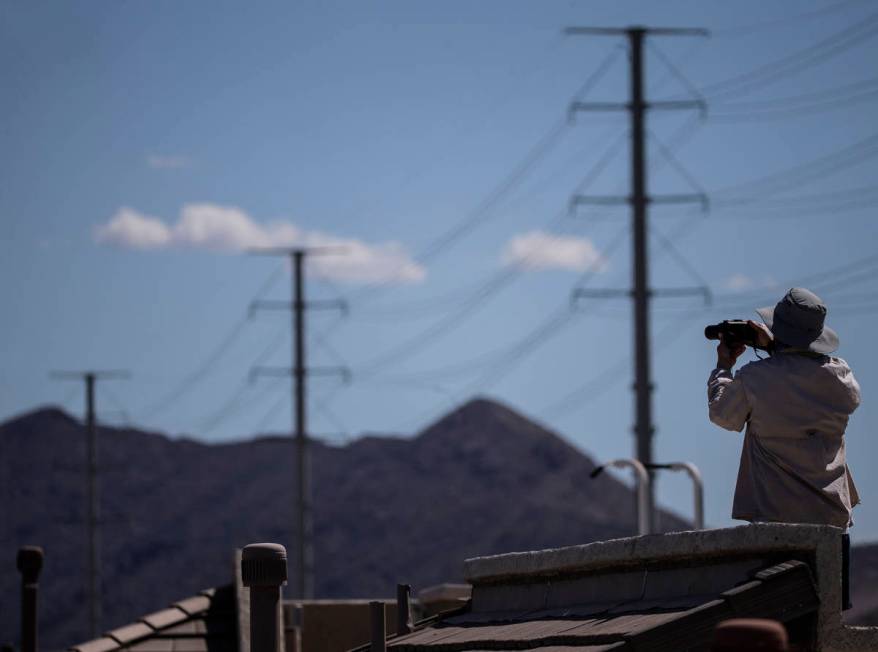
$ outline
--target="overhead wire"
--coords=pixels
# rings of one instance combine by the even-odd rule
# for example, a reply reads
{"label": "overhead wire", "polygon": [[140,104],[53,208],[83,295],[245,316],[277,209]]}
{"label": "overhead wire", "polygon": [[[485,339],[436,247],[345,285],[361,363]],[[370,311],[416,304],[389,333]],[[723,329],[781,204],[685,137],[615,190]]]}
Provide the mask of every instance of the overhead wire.
{"label": "overhead wire", "polygon": [[878,85],[878,77],[869,78],[832,87],[800,94],[755,100],[719,103],[711,104],[711,114],[714,118],[718,113],[740,113],[746,115],[767,111],[782,111],[806,109],[813,106],[819,106],[828,101],[838,101],[851,102],[864,93],[872,93]]}
{"label": "overhead wire", "polygon": [[[142,410],[141,418],[148,421],[177,403],[194,389],[224,356],[228,352],[244,331],[249,322],[249,316],[245,313],[232,327],[195,369],[185,376],[165,394]],[[272,271],[265,281],[260,284],[254,296],[258,299],[270,290],[277,281],[284,270],[283,264],[279,264]]]}
{"label": "overhead wire", "polygon": [[[531,352],[560,332],[572,317],[568,308],[565,314],[553,314],[507,351],[503,350],[503,357],[496,363],[490,365],[488,371],[464,390],[451,397],[453,401],[462,394],[473,391],[476,386],[481,390],[493,385],[508,373]],[[690,119],[674,132],[669,140],[670,144],[666,154],[671,155],[672,149],[682,146],[694,133],[699,121]],[[596,269],[589,268],[574,285],[574,287],[591,279]],[[654,170],[662,161],[669,162],[668,156],[650,162],[650,168]],[[605,253],[612,251],[623,241],[620,237],[612,242]],[[619,235],[624,236],[628,231],[626,227]]]}
{"label": "overhead wire", "polygon": [[[580,408],[602,396],[630,372],[631,356],[629,355],[617,361],[572,390],[547,405],[537,412],[541,417],[549,419],[558,417]],[[657,338],[658,343],[654,348],[654,353],[659,353],[676,341],[685,330],[680,327],[690,319],[689,315],[684,315],[668,325],[658,333]]]}
{"label": "overhead wire", "polygon": [[878,87],[845,97],[838,97],[805,105],[786,107],[780,107],[749,111],[743,110],[721,110],[712,112],[711,117],[712,121],[718,123],[740,123],[779,120],[786,120],[792,117],[799,117],[820,114],[839,109],[852,107],[853,105],[878,100]]}
{"label": "overhead wire", "polygon": [[260,419],[254,429],[254,433],[263,433],[275,419],[283,407],[289,405],[289,397],[283,394],[274,402]]}
{"label": "overhead wire", "polygon": [[[520,68],[510,75],[514,82],[514,86],[495,100],[479,121],[474,124],[470,124],[456,133],[454,140],[462,140],[482,130],[490,121],[495,112],[500,108],[506,106],[510,100],[521,92],[519,88],[522,79],[530,78],[546,69],[552,62],[547,59],[543,59],[535,66],[530,66],[525,70]],[[449,158],[450,150],[446,150],[444,154],[437,156],[430,156],[427,162],[419,165],[409,166],[405,175],[396,187],[398,190],[407,187],[432,169],[438,160]],[[562,34],[553,31],[552,39],[547,50],[551,52],[559,49],[565,40]],[[380,200],[375,202],[364,211],[364,216],[368,218],[377,214],[379,208],[386,203],[386,195]]]}
{"label": "overhead wire", "polygon": [[[578,314],[571,310],[566,300],[539,324],[516,342],[502,360],[486,369],[482,375],[462,389],[449,394],[442,407],[430,411],[431,415],[444,412],[452,405],[460,401],[461,397],[472,394],[475,388],[483,391],[497,382],[540,346],[545,344],[562,331]],[[574,285],[585,283],[596,274],[603,264],[603,260],[594,260]],[[627,227],[620,230],[607,250],[615,250],[623,241],[628,232]],[[418,422],[431,418],[422,416],[417,419]]]}
{"label": "overhead wire", "polygon": [[843,0],[827,6],[792,15],[785,15],[779,18],[760,21],[719,29],[711,29],[711,35],[718,38],[733,37],[738,37],[769,30],[774,31],[781,28],[787,28],[835,13],[856,5],[869,4],[861,0]]}
{"label": "overhead wire", "polygon": [[[714,294],[715,300],[709,310],[714,313],[752,310],[753,306],[769,305],[777,300],[776,293],[781,288],[787,288],[795,285],[809,288],[822,293],[840,286],[847,287],[853,284],[873,280],[878,272],[878,255],[872,254],[847,263],[794,279],[772,284],[771,288],[760,287],[749,291],[720,294]],[[707,312],[707,308],[666,308],[666,310],[678,310],[692,314]],[[770,290],[774,294],[767,294]]]}
{"label": "overhead wire", "polygon": [[[449,307],[458,306],[483,285],[482,280],[434,297],[418,299],[403,303],[396,303],[389,306],[360,306],[357,311],[357,320],[382,322],[391,319],[395,321],[401,319],[419,319],[440,312],[446,312]],[[578,148],[576,154],[564,163],[561,169],[568,169],[574,158],[578,160],[583,154],[598,151],[605,151],[604,157],[615,155],[624,142],[624,137],[608,130],[582,148]],[[516,205],[519,210],[526,205],[527,198],[532,197],[543,191],[556,178],[556,174],[547,174],[543,182],[528,190]]]}
{"label": "overhead wire", "polygon": [[701,94],[712,103],[727,97],[743,94],[827,61],[836,56],[875,36],[878,23],[878,14],[873,13],[866,18],[844,28],[819,41],[785,56],[729,78],[700,87]]}
{"label": "overhead wire", "polygon": [[[219,425],[238,412],[243,408],[245,397],[253,384],[248,375],[237,387],[229,398],[223,403],[221,407],[204,420],[199,430],[206,433],[212,431]],[[285,329],[279,329],[275,337],[271,339],[254,361],[253,366],[261,366],[280,345],[284,338]]]}
{"label": "overhead wire", "polygon": [[[546,156],[558,143],[569,126],[568,121],[565,116],[553,124],[528,151],[522,160],[518,162],[508,174],[462,219],[426,244],[413,258],[418,263],[427,262],[449,249],[454,244],[492,216],[492,212],[502,199],[518,186],[534,166]],[[618,49],[614,47],[576,92],[575,97],[579,98],[585,95],[596,85],[617,59],[620,53]],[[361,296],[382,287],[386,286],[388,282],[377,282],[364,286],[348,297]]]}
{"label": "overhead wire", "polygon": [[[485,282],[460,308],[403,343],[354,367],[354,376],[360,378],[372,376],[378,370],[407,357],[422,349],[425,343],[442,336],[454,328],[458,327],[471,314],[487,305],[487,299],[496,294],[523,273],[522,265],[502,268]],[[610,162],[615,154],[617,149],[614,143],[595,164],[579,185],[580,191],[592,184]],[[548,229],[566,217],[566,208],[550,220],[547,225]],[[532,252],[527,258],[534,257]]]}
{"label": "overhead wire", "polygon": [[[538,333],[552,330],[552,326],[559,321],[558,315],[554,313],[549,318],[520,338],[509,344],[504,345],[465,361],[441,367],[388,378],[378,378],[382,381],[414,382],[462,375],[469,371],[492,370],[506,364],[523,350],[527,349]],[[628,229],[624,228],[611,241],[602,253],[601,257],[594,260],[576,282],[578,284],[587,282],[619,247],[628,233]],[[565,312],[573,314],[565,301]]]}
{"label": "overhead wire", "polygon": [[796,187],[841,171],[878,156],[878,134],[874,134],[824,156],[760,177],[721,188],[711,191],[713,205],[719,205],[728,199],[737,200],[742,197],[752,197],[756,195],[770,196],[787,189]]}

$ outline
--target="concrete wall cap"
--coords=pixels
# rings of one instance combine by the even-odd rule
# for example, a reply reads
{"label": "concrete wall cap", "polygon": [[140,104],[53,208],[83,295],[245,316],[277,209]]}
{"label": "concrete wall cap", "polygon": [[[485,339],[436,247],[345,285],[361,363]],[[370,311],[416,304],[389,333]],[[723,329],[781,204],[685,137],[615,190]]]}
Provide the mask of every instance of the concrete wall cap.
{"label": "concrete wall cap", "polygon": [[544,576],[575,571],[587,571],[639,565],[645,562],[720,558],[733,554],[755,554],[767,551],[794,550],[814,550],[825,540],[840,538],[841,530],[831,526],[792,524],[761,523],[730,528],[649,535],[604,541],[562,548],[504,554],[469,559],[464,562],[464,578],[472,584],[506,578],[520,578]]}
{"label": "concrete wall cap", "polygon": [[643,567],[647,564],[726,564],[733,559],[773,557],[778,553],[792,553],[793,557],[806,558],[814,576],[820,601],[817,622],[817,649],[826,652],[878,650],[878,628],[845,627],[841,619],[841,529],[830,526],[801,524],[759,523],[730,528],[650,535],[605,541],[563,548],[489,556],[465,560],[464,576],[478,591],[480,586],[489,589],[496,585],[537,585],[571,573],[586,574]]}

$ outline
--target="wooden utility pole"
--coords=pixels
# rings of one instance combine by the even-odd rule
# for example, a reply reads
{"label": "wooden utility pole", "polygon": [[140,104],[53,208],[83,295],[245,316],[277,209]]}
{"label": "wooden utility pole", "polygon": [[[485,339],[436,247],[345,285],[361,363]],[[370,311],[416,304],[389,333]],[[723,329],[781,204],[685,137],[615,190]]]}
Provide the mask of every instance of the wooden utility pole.
{"label": "wooden utility pole", "polygon": [[117,379],[128,378],[129,374],[124,371],[114,370],[110,371],[73,371],[55,372],[51,374],[53,378],[84,380],[86,393],[85,410],[85,417],[87,436],[87,515],[88,541],[88,569],[89,625],[91,638],[96,638],[101,632],[102,598],[100,551],[100,506],[98,476],[98,453],[95,388],[97,379]]}
{"label": "wooden utility pole", "polygon": [[[654,431],[652,412],[652,390],[650,343],[650,300],[654,293],[649,284],[647,211],[649,203],[705,202],[703,195],[681,195],[651,198],[648,194],[646,155],[646,117],[648,109],[666,109],[705,108],[702,100],[648,103],[645,97],[644,84],[645,73],[643,50],[646,35],[685,36],[707,36],[707,31],[700,29],[670,28],[648,28],[637,26],[626,28],[569,27],[564,32],[569,35],[599,35],[626,36],[629,44],[630,63],[630,98],[628,104],[573,102],[570,111],[587,111],[628,110],[630,117],[631,141],[630,157],[631,193],[626,198],[575,196],[571,204],[603,204],[628,202],[631,207],[632,233],[633,289],[618,294],[629,294],[633,301],[634,322],[635,396],[635,457],[648,468],[653,462],[652,442]],[[649,483],[648,506],[648,520],[649,532],[654,530],[655,501],[653,483]],[[605,290],[594,294],[582,289],[575,291],[574,297],[609,296]],[[704,288],[696,288],[691,292],[703,294]]]}
{"label": "wooden utility pole", "polygon": [[267,255],[281,255],[289,258],[292,271],[291,285],[292,291],[291,302],[257,301],[251,304],[251,312],[260,309],[283,309],[292,311],[292,367],[256,367],[251,370],[251,379],[260,376],[292,376],[293,434],[296,450],[296,559],[296,593],[293,598],[308,599],[314,597],[313,526],[313,520],[307,426],[307,376],[317,374],[339,374],[346,377],[350,374],[346,368],[308,368],[306,364],[305,310],[332,308],[347,310],[344,301],[305,301],[305,256],[338,253],[336,249],[322,248],[308,249],[292,248],[257,250],[251,253]]}

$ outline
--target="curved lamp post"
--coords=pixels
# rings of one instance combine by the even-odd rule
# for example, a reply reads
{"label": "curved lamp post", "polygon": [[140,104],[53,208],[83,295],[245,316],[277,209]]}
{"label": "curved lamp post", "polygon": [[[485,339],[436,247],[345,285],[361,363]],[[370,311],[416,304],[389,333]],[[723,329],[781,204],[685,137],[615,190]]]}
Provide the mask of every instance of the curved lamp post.
{"label": "curved lamp post", "polygon": [[595,479],[606,467],[623,468],[630,468],[634,471],[636,482],[638,535],[650,534],[652,527],[652,515],[649,502],[650,477],[646,467],[638,460],[631,458],[623,458],[610,461],[597,467],[591,472],[590,477]]}
{"label": "curved lamp post", "polygon": [[649,469],[664,469],[674,471],[683,471],[689,476],[693,483],[694,499],[694,507],[693,518],[694,526],[696,530],[704,529],[704,511],[703,482],[701,474],[698,468],[693,464],[689,462],[673,462],[665,464],[649,464],[645,467]]}

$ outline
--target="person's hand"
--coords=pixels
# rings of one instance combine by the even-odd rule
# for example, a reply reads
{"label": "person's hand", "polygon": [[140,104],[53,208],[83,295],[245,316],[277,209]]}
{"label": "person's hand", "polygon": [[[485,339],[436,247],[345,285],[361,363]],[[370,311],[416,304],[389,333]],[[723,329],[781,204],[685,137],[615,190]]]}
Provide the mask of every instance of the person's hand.
{"label": "person's hand", "polygon": [[738,357],[746,350],[746,345],[742,343],[733,343],[730,347],[722,338],[722,334],[720,334],[720,341],[717,347],[717,368],[731,370],[734,366]]}
{"label": "person's hand", "polygon": [[756,334],[755,337],[755,342],[756,346],[765,350],[769,350],[773,342],[773,335],[767,326],[763,323],[758,323],[748,319],[748,323],[752,329],[753,328]]}

